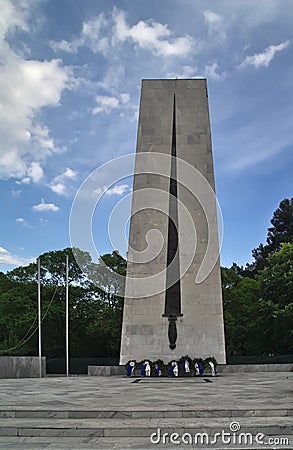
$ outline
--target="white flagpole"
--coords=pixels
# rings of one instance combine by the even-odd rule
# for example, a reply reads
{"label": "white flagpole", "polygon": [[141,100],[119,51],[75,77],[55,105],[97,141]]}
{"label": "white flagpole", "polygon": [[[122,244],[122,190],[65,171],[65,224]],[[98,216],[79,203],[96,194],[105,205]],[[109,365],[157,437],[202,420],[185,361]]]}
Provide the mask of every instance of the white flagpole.
{"label": "white flagpole", "polygon": [[38,306],[38,341],[39,361],[39,376],[41,379],[42,375],[42,361],[41,357],[42,353],[41,340],[41,287],[40,280],[41,282],[40,265],[40,258],[38,258]]}
{"label": "white flagpole", "polygon": [[68,286],[68,255],[66,255],[66,376],[69,376],[69,305]]}

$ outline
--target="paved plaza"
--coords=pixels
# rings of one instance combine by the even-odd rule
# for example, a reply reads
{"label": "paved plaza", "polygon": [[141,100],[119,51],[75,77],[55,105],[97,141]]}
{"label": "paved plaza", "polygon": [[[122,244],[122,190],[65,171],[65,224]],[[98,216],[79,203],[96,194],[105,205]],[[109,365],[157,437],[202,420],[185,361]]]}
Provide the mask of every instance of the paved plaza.
{"label": "paved plaza", "polygon": [[246,445],[230,444],[225,446],[220,441],[212,445],[176,444],[160,442],[153,444],[150,439],[151,434],[157,432],[155,441],[158,437],[158,428],[164,432],[190,433],[205,432],[212,436],[215,432],[228,431],[232,422],[238,424],[243,432],[264,433],[266,439],[270,436],[292,438],[293,406],[292,373],[250,373],[222,375],[212,378],[180,378],[176,379],[162,378],[142,379],[119,376],[105,377],[50,377],[39,379],[0,379],[0,449],[53,449],[154,448],[285,448],[293,449],[293,441],[280,445],[269,445],[267,440],[263,445]]}

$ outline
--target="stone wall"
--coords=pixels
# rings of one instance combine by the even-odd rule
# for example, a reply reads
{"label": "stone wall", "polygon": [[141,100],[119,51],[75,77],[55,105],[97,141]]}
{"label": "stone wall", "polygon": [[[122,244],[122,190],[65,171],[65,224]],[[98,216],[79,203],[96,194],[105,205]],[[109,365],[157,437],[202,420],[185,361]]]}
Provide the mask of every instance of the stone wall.
{"label": "stone wall", "polygon": [[[39,377],[39,358],[32,356],[0,356],[0,378],[34,378]],[[42,356],[42,376],[46,376],[46,358]]]}

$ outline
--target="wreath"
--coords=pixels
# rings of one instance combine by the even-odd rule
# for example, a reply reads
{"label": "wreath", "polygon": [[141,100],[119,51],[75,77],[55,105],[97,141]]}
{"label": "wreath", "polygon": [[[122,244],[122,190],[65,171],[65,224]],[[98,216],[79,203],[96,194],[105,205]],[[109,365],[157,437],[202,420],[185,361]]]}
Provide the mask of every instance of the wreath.
{"label": "wreath", "polygon": [[[192,358],[187,355],[185,355],[180,358],[178,362],[179,366],[179,371],[180,375],[185,376],[190,376],[192,372]],[[187,365],[186,363],[187,361]]]}
{"label": "wreath", "polygon": [[194,376],[202,376],[204,373],[204,362],[202,358],[194,358],[192,361],[192,365],[194,372]]}
{"label": "wreath", "polygon": [[151,368],[152,370],[151,375],[154,376],[162,376],[164,373],[165,375],[165,365],[163,361],[164,360],[158,359],[155,361],[151,362]]}
{"label": "wreath", "polygon": [[127,376],[131,376],[136,368],[137,368],[137,365],[136,360],[132,360],[134,359],[130,360],[125,364],[126,371],[127,369]]}
{"label": "wreath", "polygon": [[174,360],[171,360],[168,364],[168,376],[173,377],[178,377],[179,374],[179,370],[178,361]]}
{"label": "wreath", "polygon": [[[193,359],[190,356],[186,355],[177,360],[172,360],[166,365],[163,360],[159,359],[152,361],[148,359],[144,359],[138,363],[135,359],[130,359],[125,365],[127,372],[127,376],[133,375],[134,370],[141,370],[141,376],[167,376],[171,377],[186,376],[202,376],[206,372],[211,372],[212,376],[216,376],[216,368],[218,364],[214,357],[210,357],[203,359],[198,357]],[[145,363],[149,363],[150,373],[147,369],[148,374],[146,374],[145,367]]]}
{"label": "wreath", "polygon": [[[148,359],[144,359],[138,364],[138,368],[139,368],[141,372],[141,376],[146,377],[144,376],[150,376],[152,372],[152,362]],[[146,363],[148,363],[150,371],[149,375],[146,372]]]}
{"label": "wreath", "polygon": [[210,371],[213,377],[214,376],[217,374],[216,368],[218,364],[215,358],[213,357],[209,357],[205,359],[203,363],[204,365],[205,370]]}

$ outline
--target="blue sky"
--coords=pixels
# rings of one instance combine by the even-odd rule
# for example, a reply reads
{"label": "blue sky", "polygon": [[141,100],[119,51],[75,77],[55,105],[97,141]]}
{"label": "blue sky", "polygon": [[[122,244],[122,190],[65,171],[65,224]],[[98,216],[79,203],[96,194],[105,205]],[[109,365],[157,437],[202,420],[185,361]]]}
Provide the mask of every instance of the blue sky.
{"label": "blue sky", "polygon": [[[100,165],[112,159],[135,151],[141,78],[207,78],[208,83],[217,194],[224,218],[224,238],[221,256],[221,265],[230,266],[234,261],[241,265],[251,261],[251,250],[266,239],[266,231],[273,212],[284,197],[292,197],[293,49],[292,33],[293,5],[292,0],[220,0],[216,1],[200,0],[122,0],[114,2],[107,0],[18,0],[1,0],[0,37],[0,189],[1,212],[0,270],[4,271],[28,262],[44,252],[69,246],[69,214],[74,197],[83,180]],[[94,236],[99,253],[113,251],[107,236],[108,216],[117,201],[131,192],[131,179],[120,180],[103,199],[94,216]]]}

